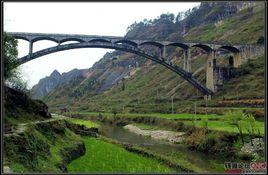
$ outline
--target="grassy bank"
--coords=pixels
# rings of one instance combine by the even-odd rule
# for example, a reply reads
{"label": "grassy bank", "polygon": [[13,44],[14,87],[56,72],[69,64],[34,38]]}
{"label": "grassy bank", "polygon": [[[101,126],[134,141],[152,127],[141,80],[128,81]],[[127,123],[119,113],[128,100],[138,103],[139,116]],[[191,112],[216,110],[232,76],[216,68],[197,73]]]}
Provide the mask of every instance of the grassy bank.
{"label": "grassy bank", "polygon": [[117,145],[110,144],[100,139],[87,137],[83,138],[86,148],[86,154],[83,156],[71,162],[67,167],[69,172],[74,173],[134,173],[163,173],[174,172],[176,171],[162,164],[155,160],[150,158],[146,158],[133,153],[131,153],[122,148]]}
{"label": "grassy bank", "polygon": [[174,168],[178,170],[178,172],[193,172],[198,173],[219,172],[223,172],[223,166],[222,161],[217,160],[215,159],[211,159],[211,157],[210,156],[206,156],[207,160],[207,163],[203,162],[204,161],[200,162],[198,158],[194,160],[190,158],[188,154],[183,151],[177,151],[179,152],[174,151],[164,152],[157,150],[152,149],[141,146],[129,144],[125,144],[116,140],[114,140],[110,138],[102,137],[105,141],[114,144],[122,146],[127,150],[131,152],[139,154],[147,157],[151,157],[158,160],[158,161],[163,162],[170,167]]}
{"label": "grassy bank", "polygon": [[83,120],[75,118],[67,118],[66,120],[70,122],[75,124],[87,126],[85,127],[89,128],[96,127],[96,128],[100,126],[96,123],[89,120]]}
{"label": "grassy bank", "polygon": [[[145,114],[133,113],[119,113],[115,115],[119,117],[156,117],[170,119],[179,119],[183,120],[183,119],[187,120],[191,119],[196,116],[193,114],[186,114],[188,113],[180,114],[170,114],[152,113]],[[94,116],[99,116],[99,114],[103,115],[104,116],[114,116],[114,114],[112,113],[107,113],[89,112],[75,112],[72,114],[78,114]],[[221,115],[213,114],[197,114],[196,117],[196,119],[200,119],[204,118],[211,119],[220,119],[221,117]]]}
{"label": "grassy bank", "polygon": [[4,136],[4,164],[10,167],[13,172],[22,173],[30,173],[34,172],[49,173],[58,173],[66,171],[66,165],[69,161],[82,155],[83,155],[85,150],[83,142],[80,136],[75,134],[72,130],[72,128],[68,128],[64,120],[59,120],[57,121],[52,121],[45,123],[41,123],[29,125],[27,129],[23,132],[19,134],[7,135]]}
{"label": "grassy bank", "polygon": [[[236,126],[233,125],[225,121],[208,121],[207,124],[208,129],[211,130],[221,131],[235,133],[239,133],[239,131]],[[265,128],[265,124],[264,122],[256,121],[256,130],[258,130],[259,128],[260,134],[264,135]],[[195,121],[194,124],[190,121],[184,121],[184,124],[188,125],[193,126],[193,125],[197,127],[204,127],[204,122],[202,121]],[[245,134],[247,134],[248,133],[247,128],[242,128],[242,132]]]}
{"label": "grassy bank", "polygon": [[[221,131],[226,132],[235,133],[239,133],[238,129],[233,125],[229,122],[225,121],[225,115],[207,114],[208,115],[202,114],[196,114],[198,115],[190,114],[116,114],[116,117],[121,118],[130,118],[130,119],[146,117],[157,118],[174,120],[183,122],[186,126],[192,126],[195,120],[194,125],[198,127],[204,127],[204,121],[202,121],[207,119],[207,125],[209,130]],[[99,115],[106,117],[110,117],[110,118],[114,117],[114,114],[110,113],[106,113],[86,112],[76,112],[78,113],[73,113],[70,115],[74,115],[78,114],[83,117],[85,118],[90,117],[99,117]],[[260,131],[260,134],[264,135],[264,122],[262,121],[256,121],[256,129]],[[242,131],[245,135],[246,134],[248,133],[245,127]],[[150,126],[148,124],[145,128]]]}

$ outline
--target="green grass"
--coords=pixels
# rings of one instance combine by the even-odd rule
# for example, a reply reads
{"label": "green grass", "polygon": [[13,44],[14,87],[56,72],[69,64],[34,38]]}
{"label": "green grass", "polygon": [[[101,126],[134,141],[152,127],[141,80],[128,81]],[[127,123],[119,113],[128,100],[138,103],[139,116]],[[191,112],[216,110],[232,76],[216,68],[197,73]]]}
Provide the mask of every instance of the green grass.
{"label": "green grass", "polygon": [[51,159],[52,163],[53,164],[57,164],[55,163],[61,162],[63,157],[60,155],[60,151],[63,150],[65,149],[63,148],[71,147],[79,142],[82,142],[82,138],[78,135],[74,134],[73,132],[66,128],[64,137],[59,137],[53,142],[55,143],[51,143],[51,147],[50,149],[52,157]]}
{"label": "green grass", "polygon": [[161,164],[157,161],[153,159],[143,157],[133,153],[131,153],[119,146],[108,143],[99,139],[94,138],[84,137],[84,141],[86,146],[86,150],[87,150],[85,155],[71,162],[68,166],[68,172],[73,173],[132,173],[164,173],[173,172],[175,171]]}
{"label": "green grass", "polygon": [[[49,132],[43,131],[42,132],[35,128],[36,125],[29,125],[27,129],[24,133],[17,136],[5,138],[6,156],[4,161],[6,165],[10,167],[13,172],[20,173],[42,172],[43,173],[59,173],[61,172],[58,166],[62,162],[64,158],[61,152],[67,148],[71,148],[78,144],[81,144],[82,140],[80,136],[75,134],[67,128],[62,128],[65,126],[63,122],[58,121],[49,128]],[[54,132],[54,129],[60,129],[64,130],[64,133],[58,134]]]}
{"label": "green grass", "polygon": [[[224,131],[238,133],[238,131],[236,127],[225,121],[224,122],[224,117],[223,115],[209,114],[208,115],[202,114],[197,114],[196,117],[197,121],[195,121],[195,126],[202,127],[203,125],[203,121],[197,119],[208,119],[208,129],[220,131]],[[194,114],[117,114],[117,116],[134,117],[139,117],[143,116],[152,117],[158,117],[170,119],[177,119],[181,120],[187,125],[192,125],[192,119],[196,119]],[[264,134],[264,122],[262,121],[256,121],[256,125],[257,129],[259,129],[261,134]],[[136,125],[142,129],[156,129],[155,127],[148,125],[142,124],[138,124]],[[98,116],[99,114],[100,113],[91,112],[79,112],[79,114],[86,115],[94,116]],[[101,113],[104,116],[113,116],[113,114],[109,113]],[[244,128],[243,133],[247,134],[246,128]]]}
{"label": "green grass", "polygon": [[[121,113],[123,114],[118,114],[115,116],[124,117],[157,117],[171,119],[175,119],[188,120],[193,118],[196,116],[193,114],[164,114],[156,113],[148,114],[144,114],[126,113]],[[222,117],[221,115],[213,114],[206,114],[208,115],[202,114],[197,114],[196,117],[196,119],[200,119],[204,118],[211,119],[221,119]],[[100,114],[104,116],[114,116],[114,114],[110,113],[106,113],[88,112],[79,112],[77,113],[85,115],[98,116]]]}
{"label": "green grass", "polygon": [[84,125],[89,128],[95,127],[99,127],[100,126],[96,123],[89,120],[83,120],[75,118],[70,118],[66,119],[66,120],[75,124]]}
{"label": "green grass", "polygon": [[[236,126],[232,125],[229,123],[225,121],[208,121],[208,129],[220,131],[224,131],[229,132],[239,133],[238,128],[237,130]],[[256,121],[256,128],[259,129],[261,134],[264,134],[264,128],[265,130],[264,123],[265,122]],[[204,126],[203,121],[196,121],[195,124],[195,126],[199,127],[203,127]],[[193,123],[190,121],[184,121],[184,124],[188,125],[192,125]],[[243,128],[243,133],[247,134],[247,132],[246,128]]]}
{"label": "green grass", "polygon": [[196,40],[207,41],[227,41],[231,43],[256,43],[257,39],[264,34],[264,8],[263,8],[256,12],[252,16],[246,11],[248,10],[243,10],[239,12],[235,15],[230,18],[223,20],[221,25],[220,25],[216,27],[214,24],[210,24],[202,25],[192,28],[188,33],[185,39],[192,40],[192,39]]}

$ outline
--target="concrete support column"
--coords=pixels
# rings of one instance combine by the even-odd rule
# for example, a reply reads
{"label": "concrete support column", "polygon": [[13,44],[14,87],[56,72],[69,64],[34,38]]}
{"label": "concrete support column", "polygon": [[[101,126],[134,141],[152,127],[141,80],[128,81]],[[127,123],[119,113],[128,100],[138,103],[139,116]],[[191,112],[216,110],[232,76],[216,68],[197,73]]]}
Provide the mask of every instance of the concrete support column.
{"label": "concrete support column", "polygon": [[204,98],[204,100],[211,100],[211,95],[205,95]]}
{"label": "concrete support column", "polygon": [[236,68],[240,67],[241,63],[242,65],[241,53],[239,52],[235,53],[234,54],[234,67]]}
{"label": "concrete support column", "polygon": [[29,41],[29,55],[31,55],[33,51],[33,42],[31,41]]}
{"label": "concrete support column", "polygon": [[164,45],[161,49],[161,56],[164,58],[166,58],[166,47]]}
{"label": "concrete support column", "polygon": [[208,57],[206,65],[206,87],[212,91],[214,92],[216,91],[215,87],[214,70],[215,66],[216,68],[216,53],[214,50],[208,53]]}
{"label": "concrete support column", "polygon": [[185,70],[189,72],[191,71],[190,58],[190,50],[188,49],[184,49],[184,70]]}

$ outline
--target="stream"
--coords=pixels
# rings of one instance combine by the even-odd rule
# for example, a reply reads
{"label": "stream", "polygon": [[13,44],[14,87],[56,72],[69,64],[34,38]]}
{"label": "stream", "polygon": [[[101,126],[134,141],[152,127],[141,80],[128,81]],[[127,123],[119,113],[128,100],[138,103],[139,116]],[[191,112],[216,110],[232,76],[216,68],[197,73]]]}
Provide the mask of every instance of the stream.
{"label": "stream", "polygon": [[107,124],[102,123],[100,129],[100,134],[107,137],[118,141],[137,145],[151,150],[152,151],[169,156],[170,156],[183,159],[197,167],[205,171],[210,172],[216,172],[216,169],[223,171],[224,169],[224,160],[222,160],[214,156],[212,156],[199,152],[193,150],[189,150],[185,145],[179,144],[175,144],[164,141],[152,139],[151,138],[138,135],[127,130],[122,127],[113,125]]}

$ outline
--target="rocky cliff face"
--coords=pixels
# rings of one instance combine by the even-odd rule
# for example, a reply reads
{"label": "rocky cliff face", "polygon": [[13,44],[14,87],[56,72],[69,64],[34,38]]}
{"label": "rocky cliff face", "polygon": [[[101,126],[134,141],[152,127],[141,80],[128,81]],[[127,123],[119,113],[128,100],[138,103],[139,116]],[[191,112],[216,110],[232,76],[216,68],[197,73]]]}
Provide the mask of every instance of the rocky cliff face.
{"label": "rocky cliff face", "polygon": [[44,78],[39,81],[37,85],[33,86],[32,91],[31,89],[32,98],[39,99],[40,99],[56,88],[63,85],[70,83],[73,83],[77,81],[80,81],[86,77],[86,72],[89,70],[85,69],[82,70],[74,69],[70,71],[61,75],[57,70],[54,70],[50,75],[50,76]]}

